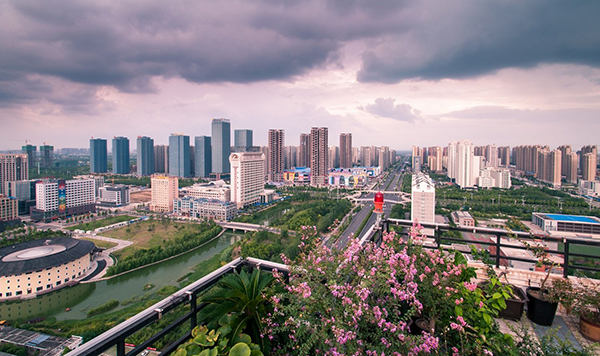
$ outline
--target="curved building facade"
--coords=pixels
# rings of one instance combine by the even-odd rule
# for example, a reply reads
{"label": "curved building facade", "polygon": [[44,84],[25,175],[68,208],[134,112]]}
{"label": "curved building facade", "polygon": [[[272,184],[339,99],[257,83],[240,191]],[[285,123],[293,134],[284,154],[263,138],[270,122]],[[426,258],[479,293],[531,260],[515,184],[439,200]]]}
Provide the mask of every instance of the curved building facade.
{"label": "curved building facade", "polygon": [[63,237],[58,238],[35,240],[0,248],[0,300],[31,296],[60,288],[83,276],[89,271],[95,246],[92,242]]}

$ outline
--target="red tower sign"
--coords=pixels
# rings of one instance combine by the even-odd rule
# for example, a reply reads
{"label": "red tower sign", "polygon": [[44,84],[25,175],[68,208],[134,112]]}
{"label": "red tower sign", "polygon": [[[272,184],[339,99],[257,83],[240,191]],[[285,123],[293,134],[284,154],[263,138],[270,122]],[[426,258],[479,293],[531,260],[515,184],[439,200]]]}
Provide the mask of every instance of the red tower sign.
{"label": "red tower sign", "polygon": [[374,200],[375,209],[374,212],[378,214],[379,214],[383,213],[384,197],[383,193],[379,192],[378,191],[375,195]]}

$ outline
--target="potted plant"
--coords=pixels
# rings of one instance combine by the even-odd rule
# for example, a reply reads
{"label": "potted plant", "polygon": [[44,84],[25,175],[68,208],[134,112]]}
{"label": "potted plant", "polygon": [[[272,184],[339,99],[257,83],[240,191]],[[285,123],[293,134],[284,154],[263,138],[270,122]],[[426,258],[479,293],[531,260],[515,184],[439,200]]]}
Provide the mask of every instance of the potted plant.
{"label": "potted plant", "polygon": [[533,322],[539,325],[546,326],[552,325],[557,308],[560,300],[561,292],[559,286],[554,283],[547,283],[552,269],[558,265],[551,261],[542,242],[537,242],[531,245],[529,242],[521,240],[522,243],[534,254],[537,259],[536,268],[546,273],[542,279],[539,287],[528,287],[526,290],[528,300],[527,305],[527,317]]}
{"label": "potted plant", "polygon": [[571,312],[580,317],[580,332],[586,338],[597,342],[600,341],[600,285],[596,284],[585,284],[580,282],[574,287],[572,289],[572,305]]}

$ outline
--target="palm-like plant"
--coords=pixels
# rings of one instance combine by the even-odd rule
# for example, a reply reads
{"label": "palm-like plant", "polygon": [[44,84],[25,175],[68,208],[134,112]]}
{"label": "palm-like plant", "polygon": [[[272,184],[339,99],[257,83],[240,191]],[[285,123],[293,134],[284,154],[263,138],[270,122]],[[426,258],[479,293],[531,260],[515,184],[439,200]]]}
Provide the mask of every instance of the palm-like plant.
{"label": "palm-like plant", "polygon": [[266,310],[268,305],[268,298],[264,296],[265,291],[275,280],[272,275],[265,273],[261,273],[259,269],[254,269],[252,273],[243,270],[239,273],[235,272],[222,278],[208,296],[202,298],[202,302],[209,304],[200,311],[198,320],[202,323],[206,323],[209,329],[216,329],[218,326],[218,321],[226,314],[235,313],[239,316],[240,324],[246,326],[241,328],[255,340],[262,344],[263,340],[260,335],[263,328],[262,319],[266,314]]}

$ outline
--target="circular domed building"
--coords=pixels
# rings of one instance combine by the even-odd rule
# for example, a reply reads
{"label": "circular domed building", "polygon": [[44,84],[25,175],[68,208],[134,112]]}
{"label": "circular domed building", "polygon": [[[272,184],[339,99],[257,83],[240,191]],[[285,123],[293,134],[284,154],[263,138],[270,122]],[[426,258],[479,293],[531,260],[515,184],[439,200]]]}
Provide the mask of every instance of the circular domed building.
{"label": "circular domed building", "polygon": [[59,238],[34,240],[0,248],[0,300],[18,297],[31,296],[65,286],[68,282],[76,279],[86,274],[90,267],[95,246],[92,242],[64,237]]}

